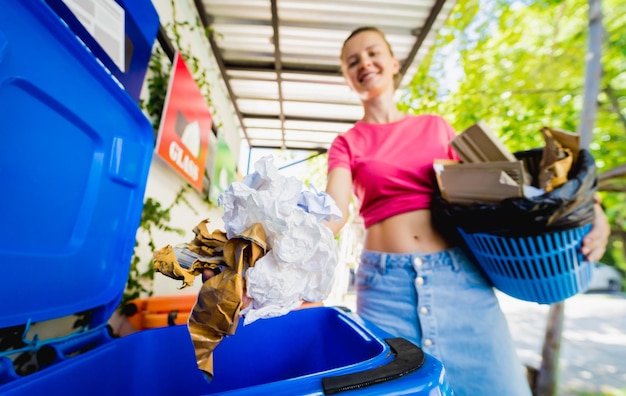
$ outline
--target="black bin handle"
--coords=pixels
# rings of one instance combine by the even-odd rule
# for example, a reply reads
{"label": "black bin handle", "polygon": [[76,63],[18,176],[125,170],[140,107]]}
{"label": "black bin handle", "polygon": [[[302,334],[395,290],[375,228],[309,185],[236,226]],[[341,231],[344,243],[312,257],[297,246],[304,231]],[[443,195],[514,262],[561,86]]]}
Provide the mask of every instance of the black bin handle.
{"label": "black bin handle", "polygon": [[397,338],[387,338],[383,340],[388,344],[395,356],[393,360],[386,365],[363,371],[341,375],[323,378],[322,381],[323,390],[325,395],[336,394],[345,391],[354,390],[396,379],[402,376],[410,373],[422,367],[425,361],[425,356],[423,350],[404,338]]}

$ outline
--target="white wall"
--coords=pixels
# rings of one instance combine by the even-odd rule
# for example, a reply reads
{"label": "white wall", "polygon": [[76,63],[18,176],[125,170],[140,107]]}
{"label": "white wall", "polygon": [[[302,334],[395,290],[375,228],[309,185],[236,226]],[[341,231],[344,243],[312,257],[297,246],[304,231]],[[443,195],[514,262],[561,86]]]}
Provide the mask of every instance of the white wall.
{"label": "white wall", "polygon": [[[196,29],[192,32],[181,29],[185,51],[189,51],[205,65],[210,81],[214,121],[219,127],[219,132],[223,134],[234,156],[238,159],[240,148],[240,126],[215,60],[210,50],[210,45],[203,33],[203,29]],[[211,208],[195,190],[191,189],[185,196],[192,208],[183,203],[172,209],[170,227],[185,230],[185,236],[156,230],[153,234],[153,239],[158,249],[168,244],[175,245],[182,242],[189,242],[194,238],[193,229],[202,219],[210,218],[209,230],[224,229],[222,219],[223,211],[219,208]],[[159,201],[164,208],[170,206],[175,199],[176,195],[186,183],[181,176],[155,154],[150,170],[145,197]],[[157,273],[153,285],[155,295],[167,295],[185,293],[197,293],[201,283],[198,278],[193,287],[179,290],[181,283]],[[186,21],[195,26],[200,23],[192,0],[176,0],[176,18],[178,22]],[[172,14],[171,0],[152,0],[163,26],[171,24],[173,19]],[[140,245],[139,254],[142,260],[141,269],[145,270],[152,257],[153,252],[147,247],[148,235],[141,229],[136,236]],[[145,83],[142,98],[147,96]],[[156,41],[155,46],[160,45]]]}

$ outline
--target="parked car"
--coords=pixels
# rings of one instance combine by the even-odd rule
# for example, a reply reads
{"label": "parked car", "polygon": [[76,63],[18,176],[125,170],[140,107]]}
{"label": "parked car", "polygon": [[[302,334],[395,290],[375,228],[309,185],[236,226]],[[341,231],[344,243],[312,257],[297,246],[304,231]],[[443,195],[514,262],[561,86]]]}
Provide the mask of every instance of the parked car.
{"label": "parked car", "polygon": [[601,263],[596,263],[593,272],[592,278],[587,291],[606,291],[617,292],[621,291],[623,287],[624,275],[614,267]]}

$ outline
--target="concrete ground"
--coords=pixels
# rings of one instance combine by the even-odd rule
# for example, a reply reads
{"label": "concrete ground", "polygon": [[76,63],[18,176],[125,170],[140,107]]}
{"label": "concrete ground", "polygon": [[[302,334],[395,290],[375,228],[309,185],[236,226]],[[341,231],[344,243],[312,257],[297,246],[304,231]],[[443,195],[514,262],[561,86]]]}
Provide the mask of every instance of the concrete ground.
{"label": "concrete ground", "polygon": [[[597,293],[578,295],[566,300],[560,359],[559,386],[558,396],[579,396],[581,391],[596,392],[626,389],[626,294],[605,294]],[[507,316],[512,334],[516,342],[519,354],[524,364],[539,368],[541,361],[541,353],[548,314],[549,306],[521,301],[499,293],[502,309]]]}

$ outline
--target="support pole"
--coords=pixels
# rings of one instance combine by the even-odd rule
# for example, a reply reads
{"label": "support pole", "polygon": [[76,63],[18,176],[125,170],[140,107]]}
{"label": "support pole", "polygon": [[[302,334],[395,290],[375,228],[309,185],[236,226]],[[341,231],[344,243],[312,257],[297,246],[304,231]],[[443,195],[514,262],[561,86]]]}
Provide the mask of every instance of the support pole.
{"label": "support pole", "polygon": [[[592,138],[598,106],[598,97],[602,71],[601,54],[603,35],[602,8],[601,0],[589,0],[588,19],[589,17],[588,48],[585,58],[585,74],[583,104],[578,132],[580,136],[580,148],[588,149]],[[542,354],[542,364],[538,374],[533,395],[538,396],[557,396],[558,387],[559,357],[561,348],[565,306],[565,302],[559,302],[551,305],[549,313]]]}

